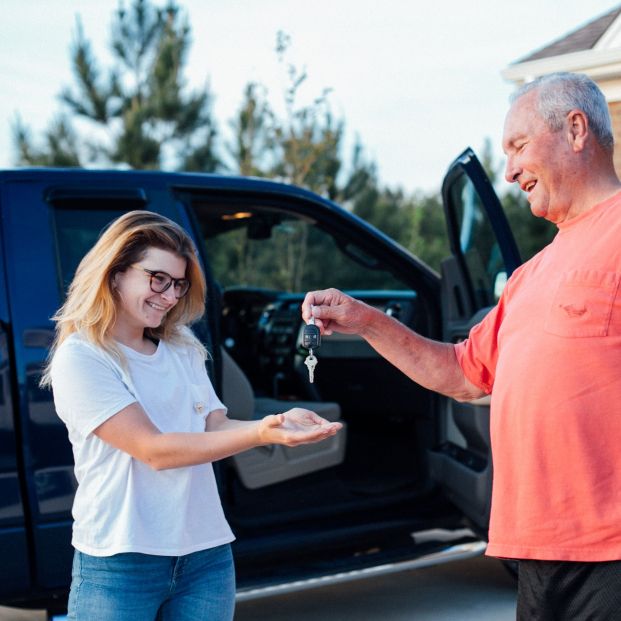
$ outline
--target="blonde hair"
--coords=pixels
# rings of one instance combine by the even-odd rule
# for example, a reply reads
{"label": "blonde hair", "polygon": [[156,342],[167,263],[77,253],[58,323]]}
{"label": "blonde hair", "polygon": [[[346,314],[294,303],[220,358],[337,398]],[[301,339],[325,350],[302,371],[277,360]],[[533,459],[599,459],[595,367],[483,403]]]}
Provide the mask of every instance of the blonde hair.
{"label": "blonde hair", "polygon": [[149,248],[157,248],[172,252],[187,261],[186,276],[191,284],[189,291],[170,311],[158,327],[145,329],[145,337],[194,346],[205,359],[207,353],[203,345],[186,327],[201,318],[205,310],[206,283],[193,242],[187,234],[179,225],[165,217],[152,212],[136,210],[125,214],[113,222],[104,230],[96,243],[80,262],[63,305],[51,319],[56,322],[56,333],[41,382],[42,386],[51,385],[50,366],[55,351],[65,339],[75,332],[80,332],[88,341],[111,353],[124,367],[125,358],[110,336],[110,331],[115,323],[117,315],[117,294],[113,287],[114,277],[142,259]]}

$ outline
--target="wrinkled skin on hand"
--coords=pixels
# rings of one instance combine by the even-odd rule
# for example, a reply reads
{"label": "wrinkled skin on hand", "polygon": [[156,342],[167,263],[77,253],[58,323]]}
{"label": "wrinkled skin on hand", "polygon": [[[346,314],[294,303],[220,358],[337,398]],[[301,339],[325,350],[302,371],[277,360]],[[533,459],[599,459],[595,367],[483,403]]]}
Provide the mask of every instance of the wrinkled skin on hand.
{"label": "wrinkled skin on hand", "polygon": [[309,321],[312,315],[315,319],[315,323],[320,329],[322,334],[330,335],[334,332],[338,332],[350,334],[362,334],[370,322],[373,309],[364,303],[351,297],[336,289],[331,288],[307,293],[302,305],[302,315],[305,321]]}

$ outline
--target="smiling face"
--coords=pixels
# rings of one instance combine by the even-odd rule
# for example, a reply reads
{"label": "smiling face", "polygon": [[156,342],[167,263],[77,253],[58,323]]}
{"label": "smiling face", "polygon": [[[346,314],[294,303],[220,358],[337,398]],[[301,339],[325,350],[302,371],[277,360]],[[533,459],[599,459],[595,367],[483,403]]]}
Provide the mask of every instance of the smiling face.
{"label": "smiling face", "polygon": [[115,275],[114,284],[118,300],[116,320],[113,331],[117,337],[121,335],[125,337],[142,338],[145,328],[157,328],[162,322],[166,315],[179,301],[175,296],[175,287],[171,285],[166,291],[159,293],[152,291],[150,284],[151,277],[144,269],[152,271],[164,272],[176,279],[185,278],[186,274],[187,263],[185,259],[169,251],[158,248],[149,248],[142,259],[124,272]]}
{"label": "smiling face", "polygon": [[543,217],[557,224],[571,217],[573,187],[576,182],[575,155],[569,139],[568,128],[564,126],[560,131],[552,131],[538,112],[538,92],[534,90],[525,94],[514,103],[507,115],[504,128],[503,149],[507,156],[507,164],[505,174],[506,180],[511,183],[516,182],[526,194],[533,214],[538,217]]}

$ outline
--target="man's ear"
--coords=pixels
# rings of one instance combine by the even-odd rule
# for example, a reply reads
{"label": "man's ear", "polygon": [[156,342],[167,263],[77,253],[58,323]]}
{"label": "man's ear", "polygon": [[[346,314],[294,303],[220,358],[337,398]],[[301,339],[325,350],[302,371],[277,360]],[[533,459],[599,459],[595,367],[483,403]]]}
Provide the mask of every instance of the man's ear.
{"label": "man's ear", "polygon": [[570,145],[575,152],[579,152],[583,150],[585,146],[587,138],[590,132],[588,120],[584,112],[580,110],[572,110],[567,114],[568,132],[567,134]]}

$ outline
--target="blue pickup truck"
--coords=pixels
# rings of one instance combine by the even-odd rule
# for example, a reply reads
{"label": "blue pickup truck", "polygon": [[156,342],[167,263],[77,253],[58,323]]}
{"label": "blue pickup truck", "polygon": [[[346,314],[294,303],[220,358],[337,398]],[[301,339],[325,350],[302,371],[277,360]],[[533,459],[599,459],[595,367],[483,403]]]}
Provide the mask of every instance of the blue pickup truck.
{"label": "blue pickup truck", "polygon": [[237,537],[235,548],[240,599],[381,571],[393,571],[481,553],[488,518],[491,475],[489,452],[489,409],[486,403],[459,404],[431,393],[396,371],[360,338],[338,334],[323,340],[313,385],[309,383],[301,341],[300,303],[306,289],[330,286],[344,288],[428,337],[456,342],[495,303],[504,280],[521,261],[498,200],[473,152],[467,149],[450,167],[442,189],[451,251],[438,274],[379,231],[332,202],[299,188],[258,179],[154,172],[27,169],[0,172],[0,604],[62,611],[66,604],[71,562],[71,508],[75,487],[71,449],[64,426],[55,414],[52,394],[37,385],[53,334],[50,318],[61,303],[79,261],[107,223],[129,209],[149,209],[163,214],[185,226],[197,244],[208,280],[207,314],[194,328],[213,356],[208,364],[212,380],[234,418],[250,418],[302,403],[345,425],[342,434],[325,444],[299,448],[264,447],[218,462],[216,469],[224,508]]}

